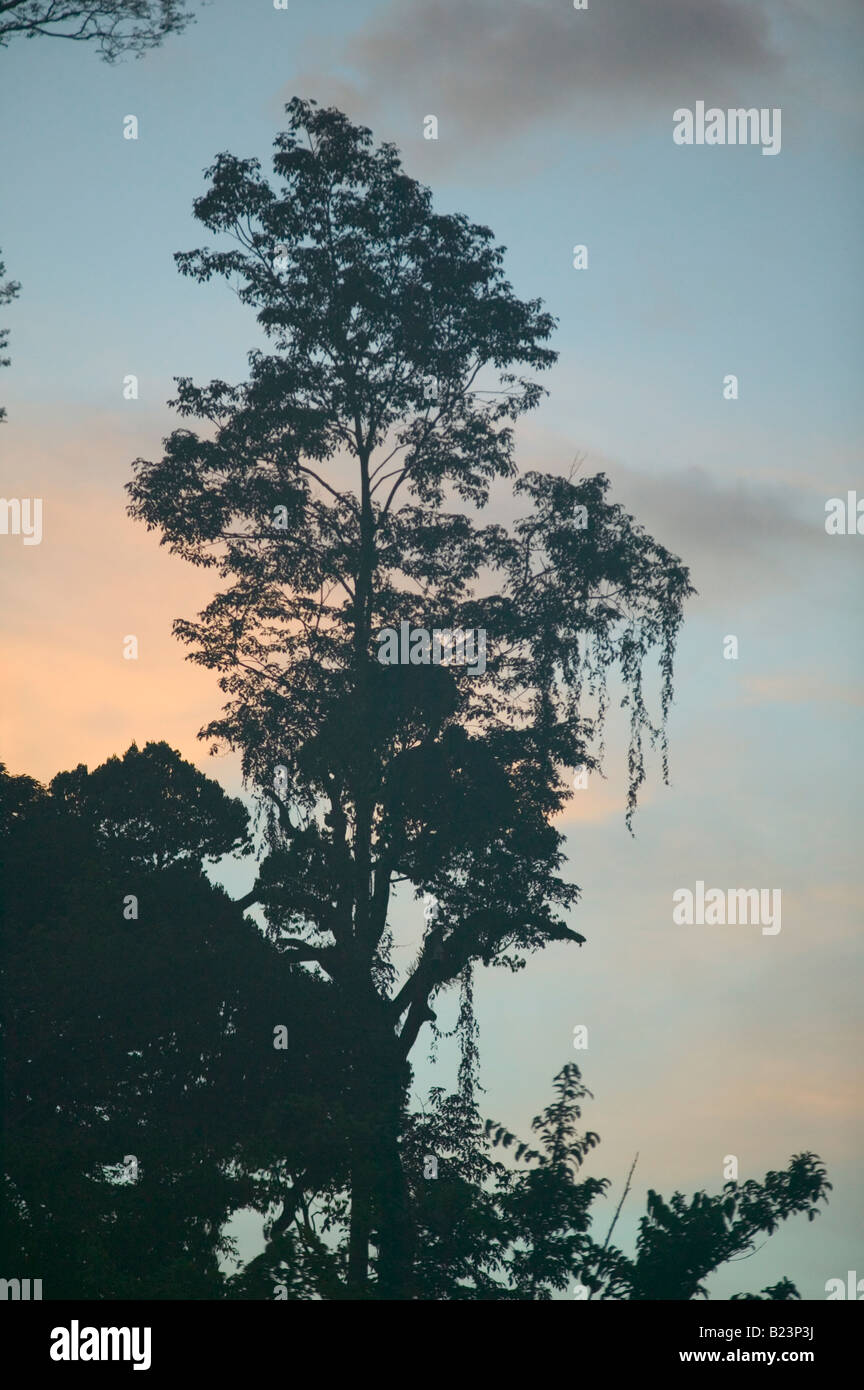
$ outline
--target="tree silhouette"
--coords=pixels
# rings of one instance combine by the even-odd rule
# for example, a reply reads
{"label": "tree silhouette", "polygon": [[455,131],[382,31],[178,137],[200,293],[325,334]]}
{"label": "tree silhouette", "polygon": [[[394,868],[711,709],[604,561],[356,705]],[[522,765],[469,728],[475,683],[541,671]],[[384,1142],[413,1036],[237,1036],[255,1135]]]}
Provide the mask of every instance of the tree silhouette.
{"label": "tree silhouette", "polygon": [[[756,1236],[772,1234],[781,1222],[794,1214],[806,1214],[812,1222],[831,1187],[817,1154],[804,1153],[793,1156],[786,1171],[768,1173],[763,1181],[727,1182],[718,1196],[698,1192],[689,1201],[678,1191],[667,1204],[655,1191],[648,1191],[647,1214],[641,1219],[635,1260],[628,1260],[613,1249],[599,1252],[593,1264],[590,1258],[582,1276],[588,1288],[606,1290],[603,1295],[636,1301],[681,1300],[708,1296],[703,1281],[724,1263],[754,1253]],[[787,1279],[762,1292],[773,1301],[800,1297],[792,1284]],[[751,1299],[759,1295],[737,1295]]]}
{"label": "tree silhouette", "polygon": [[[685,568],[608,497],[603,475],[579,481],[532,471],[515,479],[513,424],[544,394],[528,373],[550,367],[553,320],[538,303],[515,297],[489,229],[433,210],[430,192],[404,174],[393,146],[372,147],[371,134],[336,111],[294,98],[273,156],[279,191],[267,184],[256,160],[219,154],[194,212],[206,227],[234,239],[230,249],[181,253],[180,270],[202,281],[225,275],[252,308],[274,351],[250,353],[250,380],[240,385],[178,378],[177,409],[207,430],[176,429],[160,462],[136,460],[130,511],[191,563],[213,568],[226,585],[197,619],[174,624],[194,660],[217,671],[228,704],[202,735],[242,751],[244,773],[271,805],[270,852],[256,890],[269,922],[296,961],[313,962],[332,980],[347,1030],[354,1037],[350,1278],[353,1297],[367,1296],[371,1229],[378,1230],[378,1297],[410,1298],[414,1235],[399,1142],[410,1070],[407,1059],[437,993],[459,979],[467,990],[475,961],[517,969],[548,941],[583,941],[564,919],[579,891],[561,877],[563,838],[551,821],[572,793],[564,768],[599,765],[593,748],[608,705],[607,673],[617,667],[630,716],[629,815],[645,775],[644,739],[660,745],[663,769],[675,639],[689,585]],[[412,664],[381,664],[379,637],[404,623],[413,629],[485,632],[489,646],[484,672],[433,662],[419,646]],[[438,912],[404,978],[393,965],[388,918],[395,886],[404,883],[437,899]],[[511,529],[474,520],[501,480],[530,509]],[[653,651],[660,667],[660,717],[652,721],[643,692],[644,661]]]}
{"label": "tree silhouette", "polygon": [[31,39],[37,36],[57,37],[77,42],[94,42],[104,60],[111,63],[124,53],[139,55],[159,45],[168,34],[182,31],[192,19],[191,12],[182,0],[4,0],[0,5],[0,47],[7,47],[13,38],[23,36]]}
{"label": "tree silhouette", "polygon": [[149,742],[142,751],[133,743],[122,758],[113,757],[91,773],[83,763],[71,772],[58,774],[50,784],[54,802],[89,826],[95,842],[128,866],[162,868],[178,862],[212,863],[229,853],[252,852],[248,837],[248,815],[241,801],[227,796],[218,784],[198,771],[166,743]]}
{"label": "tree silhouette", "polygon": [[[223,1288],[218,1259],[231,1252],[221,1230],[232,1211],[253,1202],[267,1209],[272,1174],[326,1173],[334,1183],[346,1182],[344,1134],[336,1132],[341,1072],[327,1041],[336,1034],[323,982],[296,970],[202,871],[205,855],[233,851],[246,820],[244,809],[163,744],[149,744],[88,773],[82,765],[43,788],[31,779],[0,774],[0,850],[4,863],[0,943],[2,967],[2,1103],[4,1142],[0,1242],[7,1260],[43,1279],[45,1298],[219,1298]],[[274,1026],[290,1022],[291,1047],[274,1050]],[[175,805],[179,787],[191,795],[181,821]],[[176,852],[170,861],[160,852],[169,830]],[[161,798],[166,812],[161,830],[151,824]],[[131,893],[135,899],[134,918],[123,911]]]}
{"label": "tree silhouette", "polygon": [[[785,1172],[767,1174],[764,1182],[727,1183],[717,1198],[698,1192],[689,1203],[677,1192],[669,1204],[650,1191],[633,1259],[607,1243],[600,1245],[590,1235],[591,1208],[609,1188],[608,1179],[578,1178],[585,1160],[600,1141],[596,1132],[580,1132],[581,1102],[590,1095],[576,1064],[567,1064],[554,1079],[555,1101],[532,1121],[533,1141],[529,1144],[490,1119],[481,1124],[474,1100],[433,1092],[430,1113],[414,1117],[409,1149],[413,1187],[419,1206],[421,1285],[432,1298],[549,1300],[556,1293],[572,1292],[574,1281],[594,1297],[642,1301],[708,1297],[702,1281],[728,1261],[753,1251],[756,1236],[771,1233],[791,1215],[806,1213],[812,1221],[831,1188],[817,1155],[796,1155]],[[422,1153],[439,1155],[438,1179],[424,1182],[420,1160]],[[774,1299],[799,1297],[793,1285],[786,1279],[762,1293]],[[509,1166],[495,1160],[495,1151],[512,1151],[514,1160]]]}

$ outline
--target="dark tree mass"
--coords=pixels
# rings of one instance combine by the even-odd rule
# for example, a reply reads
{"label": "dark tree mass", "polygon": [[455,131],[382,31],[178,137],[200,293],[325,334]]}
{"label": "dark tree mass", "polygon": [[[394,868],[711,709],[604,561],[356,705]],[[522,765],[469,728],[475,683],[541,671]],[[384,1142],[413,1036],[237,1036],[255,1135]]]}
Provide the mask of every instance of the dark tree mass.
{"label": "dark tree mass", "polygon": [[[350,1029],[331,986],[296,964],[202,873],[205,851],[242,852],[243,808],[164,745],[149,745],[93,770],[58,775],[47,790],[31,779],[0,773],[3,864],[17,870],[4,878],[2,960],[4,1154],[0,1246],[14,1267],[38,1269],[51,1299],[346,1299],[352,1183],[349,1161],[356,1094]],[[544,1300],[581,1286],[585,1296],[624,1299],[690,1299],[704,1294],[704,1279],[794,1213],[813,1215],[831,1185],[814,1155],[796,1155],[785,1172],[668,1203],[652,1192],[633,1258],[591,1236],[591,1217],[609,1182],[579,1173],[600,1137],[578,1126],[587,1089],[572,1063],[555,1079],[555,1101],[537,1117],[529,1143],[483,1117],[470,1094],[434,1089],[424,1110],[403,1113],[398,1152],[416,1239],[411,1274],[413,1297],[426,1300]],[[225,1222],[241,1206],[256,1209],[269,1220],[267,1250],[236,1274]],[[166,807],[179,786],[199,789],[199,803],[174,824],[174,857],[158,854],[163,832],[152,816],[161,792]],[[274,1049],[273,1021],[284,1020],[289,1047]],[[761,1296],[778,1299],[798,1296],[786,1280]],[[371,1235],[381,1239],[376,1208],[372,1208]],[[121,911],[134,893],[137,917]]]}

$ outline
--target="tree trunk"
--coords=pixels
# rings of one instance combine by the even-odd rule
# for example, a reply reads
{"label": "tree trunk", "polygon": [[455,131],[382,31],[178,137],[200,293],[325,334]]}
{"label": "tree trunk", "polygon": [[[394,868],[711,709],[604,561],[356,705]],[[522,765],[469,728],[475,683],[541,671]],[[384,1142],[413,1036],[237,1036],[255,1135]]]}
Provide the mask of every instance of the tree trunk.
{"label": "tree trunk", "polygon": [[415,1243],[414,1225],[408,1184],[402,1164],[398,1141],[398,1114],[395,1123],[389,1126],[389,1133],[383,1134],[379,1157],[380,1177],[378,1193],[379,1233],[378,1297],[385,1300],[409,1300],[413,1298]]}
{"label": "tree trunk", "polygon": [[371,1232],[371,1176],[365,1156],[356,1155],[351,1168],[351,1204],[348,1267],[348,1294],[351,1299],[360,1300],[369,1298],[368,1272],[369,1256],[369,1243]]}
{"label": "tree trunk", "polygon": [[[399,1148],[406,1088],[410,1073],[398,1050],[397,1041],[381,1000],[373,991],[363,1010],[354,1009],[352,1084],[349,1104],[352,1153],[351,1170],[351,1216],[349,1240],[348,1285],[350,1298],[410,1299],[412,1295],[414,1244],[410,1195]],[[369,1245],[373,1235],[378,1249],[377,1276],[374,1287],[369,1285]],[[372,990],[367,978],[366,991]]]}

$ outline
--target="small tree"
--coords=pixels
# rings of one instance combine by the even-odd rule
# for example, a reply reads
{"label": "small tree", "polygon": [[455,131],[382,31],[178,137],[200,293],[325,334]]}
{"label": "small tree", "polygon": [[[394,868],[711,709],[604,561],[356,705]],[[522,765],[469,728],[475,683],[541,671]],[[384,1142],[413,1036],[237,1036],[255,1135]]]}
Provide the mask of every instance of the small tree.
{"label": "small tree", "polygon": [[[717,1196],[698,1191],[690,1200],[677,1191],[668,1202],[652,1190],[648,1194],[646,1215],[641,1218],[635,1258],[630,1260],[612,1247],[598,1248],[588,1257],[581,1277],[595,1296],[627,1299],[631,1301],[685,1300],[708,1297],[704,1281],[723,1264],[753,1254],[757,1236],[770,1236],[790,1215],[805,1214],[812,1222],[831,1188],[825,1169],[817,1155],[807,1152],[793,1156],[786,1171],[766,1173],[765,1181],[727,1182]],[[773,1301],[801,1297],[788,1279],[762,1291],[762,1296]],[[757,1300],[761,1295],[743,1294],[732,1297]]]}
{"label": "small tree", "polygon": [[[686,569],[609,498],[605,476],[580,480],[531,472],[515,480],[513,425],[543,394],[529,373],[550,367],[552,320],[537,301],[516,298],[489,229],[433,210],[430,191],[405,175],[392,145],[373,149],[370,133],[337,111],[294,98],[273,156],[279,189],[265,181],[257,161],[219,154],[195,216],[234,245],[178,255],[180,271],[201,281],[224,275],[252,308],[274,351],[253,351],[245,384],[178,382],[178,412],[205,427],[174,431],[159,462],[136,460],[130,511],[191,563],[214,569],[226,585],[197,619],[174,624],[196,661],[218,672],[228,704],[202,735],[241,750],[245,774],[270,805],[269,854],[257,887],[272,929],[297,960],[314,962],[332,981],[354,1044],[350,1270],[354,1297],[366,1296],[371,1226],[379,1239],[379,1293],[408,1298],[414,1258],[410,1207],[399,1149],[411,1049],[439,991],[461,980],[470,1071],[470,971],[475,961],[520,969],[529,953],[552,941],[583,942],[565,919],[579,892],[561,877],[563,838],[551,822],[571,794],[568,766],[598,767],[596,743],[608,705],[607,672],[618,666],[630,715],[629,815],[644,777],[643,739],[659,743],[665,776],[665,718],[671,701],[673,650],[689,585]],[[434,896],[437,906],[412,966],[399,976],[387,920],[398,883]],[[435,663],[427,635],[435,630],[481,632],[488,648],[483,667]],[[475,520],[496,480],[508,480],[529,511],[509,530]],[[384,664],[382,638],[404,626],[425,631],[407,664]],[[648,717],[642,670],[651,651],[660,661],[660,718]]]}

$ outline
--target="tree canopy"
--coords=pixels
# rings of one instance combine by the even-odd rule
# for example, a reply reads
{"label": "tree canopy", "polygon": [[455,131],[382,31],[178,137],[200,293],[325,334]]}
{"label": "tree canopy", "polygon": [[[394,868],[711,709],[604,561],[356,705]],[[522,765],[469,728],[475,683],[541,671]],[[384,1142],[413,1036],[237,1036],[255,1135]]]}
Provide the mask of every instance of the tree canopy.
{"label": "tree canopy", "polygon": [[252,853],[248,832],[248,813],[240,800],[228,797],[217,783],[197,770],[164,742],[150,742],[140,751],[134,742],[121,759],[115,756],[90,773],[83,763],[72,772],[57,774],[50,787],[54,802],[88,825],[96,843],[126,864],[138,867],[163,867],[179,862],[210,863],[230,853]]}
{"label": "tree canopy", "polygon": [[[148,744],[89,772],[84,766],[55,778],[48,788],[0,769],[0,852],[4,865],[0,941],[4,1127],[2,1249],[17,1267],[39,1271],[48,1298],[215,1298],[223,1292],[219,1263],[232,1249],[222,1230],[232,1211],[256,1201],[266,1210],[272,1185],[287,1172],[324,1171],[331,1182],[345,1181],[344,1136],[334,1131],[339,1111],[338,1031],[321,981],[296,970],[203,870],[208,855],[231,851],[246,822],[245,810],[164,744]],[[177,787],[198,791],[199,816],[191,801],[178,828]],[[274,1049],[274,1028],[290,1028],[290,1048]],[[176,833],[174,856],[158,852],[170,831]]]}

